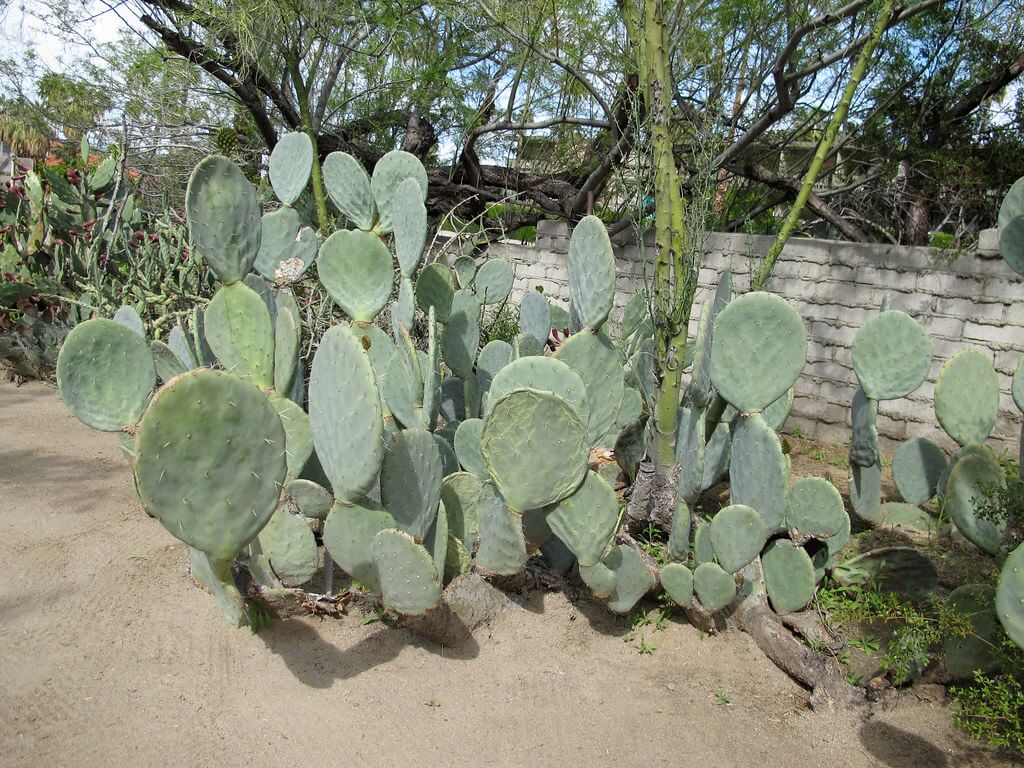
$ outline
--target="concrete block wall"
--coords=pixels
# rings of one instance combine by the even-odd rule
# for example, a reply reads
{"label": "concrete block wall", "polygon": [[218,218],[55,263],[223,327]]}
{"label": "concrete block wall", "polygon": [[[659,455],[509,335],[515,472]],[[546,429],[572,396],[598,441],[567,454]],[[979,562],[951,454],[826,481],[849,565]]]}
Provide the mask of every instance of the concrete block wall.
{"label": "concrete block wall", "polygon": [[[974,346],[990,354],[1000,378],[1000,414],[990,442],[1015,453],[1021,430],[1021,416],[1010,396],[1011,377],[1024,348],[1024,284],[991,247],[992,237],[982,238],[983,249],[951,258],[939,249],[805,239],[791,239],[777,263],[769,288],[788,299],[803,316],[809,335],[808,363],[797,385],[795,404],[785,430],[800,429],[805,435],[831,443],[849,442],[849,406],[857,384],[851,361],[851,346],[858,329],[877,312],[883,296],[888,292],[893,309],[901,309],[916,318],[930,334],[933,348],[933,365],[924,386],[904,400],[881,402],[878,421],[879,434],[888,450],[909,437],[923,436],[953,447],[935,419],[932,403],[935,379],[944,362],[959,350]],[[541,287],[547,297],[568,307],[567,255],[570,230],[563,222],[540,222],[535,245],[501,243],[492,247],[491,254],[511,260],[516,270],[514,291],[518,294]],[[694,333],[700,304],[712,292],[722,270],[732,270],[738,291],[748,290],[751,272],[772,242],[773,237],[712,233],[706,240],[690,334]],[[615,244],[618,290],[612,332],[628,299],[645,288],[645,275],[651,274],[653,253],[649,238],[642,249],[629,238]]]}

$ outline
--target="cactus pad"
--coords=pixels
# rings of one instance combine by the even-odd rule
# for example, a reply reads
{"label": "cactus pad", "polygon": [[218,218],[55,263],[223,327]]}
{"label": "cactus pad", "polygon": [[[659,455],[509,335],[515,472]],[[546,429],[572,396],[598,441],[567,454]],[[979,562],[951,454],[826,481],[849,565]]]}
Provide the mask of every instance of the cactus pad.
{"label": "cactus pad", "polygon": [[580,576],[583,581],[597,598],[605,599],[611,596],[615,590],[617,578],[614,572],[602,562],[592,566],[581,566],[579,570]]}
{"label": "cactus pad", "polygon": [[494,340],[489,342],[481,349],[477,359],[476,372],[477,380],[481,392],[489,391],[492,381],[499,371],[511,362],[513,355],[512,346],[503,340]]}
{"label": "cactus pad", "polygon": [[298,315],[294,313],[292,309],[286,306],[280,306],[276,314],[275,327],[273,379],[274,389],[279,392],[286,394],[290,392],[300,363],[300,329]]}
{"label": "cactus pad", "polygon": [[950,593],[947,599],[947,606],[971,621],[972,633],[965,637],[951,637],[946,640],[944,648],[947,669],[956,678],[962,680],[973,680],[975,671],[990,673],[998,669],[999,663],[991,649],[1000,641],[1001,628],[995,608],[995,592],[990,586],[975,584],[961,586]]}
{"label": "cactus pad", "polygon": [[166,383],[179,374],[186,372],[186,368],[182,363],[180,359],[168,345],[158,340],[155,340],[149,344],[157,374],[161,382]]}
{"label": "cactus pad", "polygon": [[710,537],[714,553],[719,564],[726,572],[733,573],[738,572],[757,557],[765,545],[769,532],[761,516],[749,506],[734,504],[720,510],[710,522]]}
{"label": "cactus pad", "polygon": [[190,370],[197,367],[195,356],[191,343],[188,339],[185,332],[180,323],[169,331],[167,345],[179,359],[186,370]]}
{"label": "cactus pad", "polygon": [[435,310],[436,322],[441,323],[447,323],[455,291],[455,281],[451,270],[447,265],[435,261],[425,266],[421,271],[415,285],[415,295],[417,306],[426,314],[432,306]]}
{"label": "cactus pad", "polygon": [[521,515],[507,509],[502,499],[490,484],[483,484],[481,488],[479,507],[479,547],[476,553],[476,564],[479,570],[490,575],[512,576],[522,572],[527,560],[527,551]]}
{"label": "cactus pad", "polygon": [[728,423],[719,423],[715,428],[705,447],[704,468],[701,484],[701,491],[707,490],[715,485],[727,474],[729,465],[732,441],[730,427]]}
{"label": "cactus pad", "polygon": [[789,613],[803,609],[812,599],[816,584],[814,564],[806,551],[787,539],[781,539],[770,544],[761,557],[766,590],[774,610],[780,614]]}
{"label": "cactus pad", "polygon": [[251,271],[259,249],[261,237],[260,211],[251,185],[236,165],[224,156],[212,155],[200,161],[191,174],[186,191],[186,215],[193,244],[200,255],[225,284],[238,281]]}
{"label": "cactus pad", "polygon": [[713,387],[709,373],[711,364],[711,353],[713,329],[716,317],[712,315],[715,305],[714,301],[708,301],[703,305],[693,346],[693,361],[691,369],[691,379],[686,391],[687,399],[696,407],[702,409],[707,407],[713,393]]}
{"label": "cactus pad", "polygon": [[466,255],[462,255],[455,259],[452,266],[458,281],[458,287],[463,288],[468,288],[472,286],[477,268],[476,261],[472,256]]}
{"label": "cactus pad", "polygon": [[260,295],[242,282],[224,286],[218,290],[208,305],[205,314],[205,336],[212,350],[226,370],[249,380],[262,387],[270,387],[273,383],[274,353],[274,330],[266,304]]}
{"label": "cactus pad", "polygon": [[297,477],[301,474],[312,456],[314,448],[309,417],[297,404],[271,390],[267,397],[279,416],[285,433],[285,451],[289,479]]}
{"label": "cactus pad", "polygon": [[470,379],[473,375],[474,364],[480,337],[479,321],[480,305],[476,295],[471,290],[460,289],[453,295],[450,312],[441,337],[441,348],[445,363],[462,379]]}
{"label": "cactus pad", "polygon": [[733,575],[722,569],[718,564],[711,562],[703,562],[697,566],[693,573],[693,587],[703,608],[710,613],[714,613],[728,607],[736,596],[736,585]]}
{"label": "cactus pad", "polygon": [[447,550],[450,537],[448,530],[448,518],[442,501],[431,527],[422,544],[432,556],[437,573],[443,578],[447,557]]}
{"label": "cactus pad", "polygon": [[887,526],[898,526],[909,527],[928,532],[935,532],[937,528],[937,521],[924,510],[914,504],[897,502],[882,503],[880,524]]}
{"label": "cactus pad", "polygon": [[338,209],[353,225],[362,230],[368,230],[373,227],[376,214],[376,207],[368,176],[362,165],[351,155],[341,152],[332,152],[325,159],[322,167],[324,186],[333,203]]}
{"label": "cactus pad", "polygon": [[284,508],[278,508],[267,524],[260,532],[258,538],[263,557],[267,559],[274,573],[286,587],[296,587],[308,581],[319,568],[319,556],[316,542],[312,531],[303,517],[292,514]]}
{"label": "cactus pad", "polygon": [[407,359],[400,350],[395,349],[383,375],[377,378],[384,403],[393,416],[405,427],[425,427],[421,404],[418,399],[419,391],[413,378],[416,373],[410,373],[407,366]]}
{"label": "cactus pad", "polygon": [[589,416],[589,405],[586,389],[581,379],[564,363],[552,357],[535,357],[519,358],[503,368],[494,379],[488,393],[488,403],[496,402],[513,390],[527,388],[552,392],[562,397],[574,407],[581,419],[586,423]]}
{"label": "cactus pad", "polygon": [[559,395],[527,389],[510,392],[494,404],[484,424],[481,436],[481,451],[489,474],[509,506],[517,511],[539,508],[558,501],[574,492],[585,478],[589,454],[586,428],[573,407]]}
{"label": "cactus pad", "polygon": [[472,555],[460,541],[449,533],[443,578],[446,583],[459,576],[470,572],[472,568]]}
{"label": "cactus pad", "polygon": [[406,533],[398,530],[383,530],[374,537],[371,549],[373,559],[380,581],[382,601],[386,607],[400,615],[409,616],[423,615],[440,604],[441,596],[440,580],[431,554]]}
{"label": "cactus pad", "polygon": [[687,560],[690,552],[690,535],[692,516],[688,505],[680,499],[677,503],[676,510],[673,516],[669,537],[666,543],[666,550],[670,560],[681,562]]}
{"label": "cactus pad", "polygon": [[1024,273],[1024,178],[1020,178],[1011,187],[1003,201],[1000,208],[997,221],[997,228],[999,236],[1000,250],[1003,258],[1010,267],[1019,273]]}
{"label": "cactus pad", "polygon": [[856,514],[865,521],[876,522],[881,519],[881,466],[877,462],[869,466],[861,466],[851,462],[850,469],[849,491],[851,506]]}
{"label": "cactus pad", "polygon": [[989,435],[997,420],[999,404],[999,381],[988,354],[976,349],[971,348],[959,352],[944,364],[935,384],[934,403],[936,415],[943,429],[961,446],[983,442]]}
{"label": "cactus pad", "polygon": [[852,358],[855,373],[866,396],[876,400],[896,399],[904,397],[918,388],[927,376],[931,361],[931,344],[926,331],[910,316],[898,310],[888,310],[870,319],[858,332],[853,343]]}
{"label": "cactus pad", "polygon": [[678,562],[666,564],[661,570],[660,577],[661,585],[672,601],[681,606],[687,607],[692,603],[694,592],[694,583],[693,574],[689,568]]}
{"label": "cactus pad", "polygon": [[913,438],[902,443],[893,455],[892,464],[893,479],[903,499],[912,504],[924,504],[936,495],[939,478],[948,465],[944,452],[932,442],[924,438]]}
{"label": "cactus pad", "polygon": [[189,545],[191,571],[193,579],[209,591],[218,607],[232,626],[239,627],[247,623],[245,600],[238,589],[233,577],[231,560],[220,561],[211,559],[208,554]]}
{"label": "cactus pad", "polygon": [[862,389],[858,388],[852,400],[851,411],[852,433],[850,448],[850,462],[863,466],[869,466],[879,461],[878,436],[876,423],[878,410],[878,401],[867,398]]}
{"label": "cactus pad", "polygon": [[269,162],[269,179],[275,194],[281,202],[287,205],[293,204],[306,188],[309,180],[313,159],[313,146],[309,135],[303,132],[295,131],[286,134],[279,139],[270,155]]}
{"label": "cactus pad", "polygon": [[938,587],[938,576],[935,566],[928,557],[912,547],[886,547],[864,553],[833,567],[832,578],[843,586],[869,584],[880,590],[892,592],[915,599],[926,598]]}
{"label": "cactus pad", "polygon": [[940,503],[944,503],[946,491],[949,475],[953,468],[960,459],[968,455],[980,455],[986,457],[991,457],[991,454],[987,448],[982,445],[968,445],[960,448],[953,453],[942,473],[940,474],[936,484],[936,495]]}
{"label": "cactus pad", "polygon": [[795,383],[806,362],[807,337],[803,322],[796,310],[778,295],[762,292],[752,292],[734,299],[719,314],[715,321],[711,352],[711,381],[724,399],[743,412],[760,411],[786,393]]}
{"label": "cactus pad", "polygon": [[459,464],[453,448],[446,438],[440,434],[434,434],[434,439],[437,446],[442,466],[442,478],[459,471]]}
{"label": "cactus pad", "polygon": [[483,419],[467,419],[459,424],[454,437],[454,446],[457,459],[463,469],[484,480],[488,477],[485,463],[481,452],[480,441],[484,424]]}
{"label": "cactus pad", "polygon": [[338,230],[325,240],[317,257],[318,274],[324,287],[342,310],[354,321],[370,322],[385,306],[392,293],[394,278],[391,253],[376,234],[358,230]]}
{"label": "cactus pad", "polygon": [[135,473],[142,502],[174,536],[220,560],[230,560],[259,533],[277,507],[286,472],[285,437],[278,414],[257,387],[227,373],[202,369],[182,375],[160,390],[142,419],[136,443],[137,456]]}
{"label": "cactus pad", "polygon": [[514,358],[543,355],[545,351],[545,344],[537,340],[532,334],[520,333],[515,340],[514,354]]}
{"label": "cactus pad", "polygon": [[679,496],[688,503],[693,503],[701,493],[704,476],[706,446],[705,427],[705,409],[681,408],[679,412],[685,415],[680,421],[676,449],[676,458],[681,464],[678,485]]}
{"label": "cactus pad", "polygon": [[1010,639],[1019,647],[1024,648],[1024,544],[1021,544],[1009,555],[1003,564],[997,585],[995,605],[998,618]]}
{"label": "cactus pad", "polygon": [[1001,486],[1005,484],[1003,473],[997,462],[987,455],[969,455],[958,460],[950,473],[946,489],[944,509],[948,512],[958,530],[968,539],[982,550],[991,554],[998,553],[1005,521],[998,525],[976,515],[975,508],[977,501],[986,497],[991,486]]}
{"label": "cactus pad", "polygon": [[776,433],[768,427],[761,415],[755,414],[741,419],[732,436],[730,463],[730,499],[733,504],[742,504],[756,509],[763,519],[770,533],[783,528],[786,503],[788,469],[779,439]]}
{"label": "cactus pad", "polygon": [[580,487],[572,494],[546,509],[547,522],[552,532],[560,538],[574,554],[581,565],[586,566],[594,565],[600,561],[615,532],[619,516],[619,503],[614,491],[608,483],[593,471],[589,471]]}
{"label": "cactus pad", "polygon": [[156,369],[153,356],[144,338],[119,323],[106,319],[92,319],[76,326],[67,336],[58,356],[56,376],[61,398],[78,419],[90,427],[103,431],[118,431],[136,423],[145,409],[156,382]]}
{"label": "cactus pad", "polygon": [[440,497],[446,511],[449,534],[460,540],[471,552],[475,547],[479,534],[480,522],[480,507],[484,492],[483,482],[478,477],[467,472],[456,472],[444,478],[441,485]]}
{"label": "cactus pad", "polygon": [[591,329],[597,329],[605,322],[613,306],[616,288],[614,252],[604,223],[597,216],[587,215],[575,227],[570,238],[568,261],[570,295],[581,325]]}
{"label": "cactus pad", "polygon": [[624,543],[613,548],[604,561],[604,565],[615,574],[615,588],[607,600],[608,608],[615,613],[622,614],[628,613],[656,584],[656,578],[650,571],[637,551]]}
{"label": "cactus pad", "polygon": [[554,357],[562,361],[579,376],[587,390],[590,409],[589,418],[587,422],[591,445],[597,446],[607,439],[614,427],[622,401],[625,386],[623,370],[616,351],[608,337],[601,333],[594,334],[586,330],[573,335],[560,346]]}
{"label": "cactus pad", "polygon": [[396,255],[403,277],[410,277],[414,274],[420,262],[426,244],[427,232],[427,213],[419,183],[416,179],[406,178],[400,185],[396,193],[396,205],[393,214],[394,239]]}
{"label": "cactus pad", "polygon": [[364,584],[375,592],[380,593],[380,581],[372,555],[372,544],[378,532],[397,528],[395,520],[388,512],[368,498],[352,505],[336,503],[330,511],[324,524],[322,541],[337,565],[354,579]]}
{"label": "cactus pad", "polygon": [[313,360],[309,388],[309,413],[316,452],[337,498],[342,501],[357,501],[375,485],[383,454],[383,423],[381,406],[372,368],[360,339],[345,325],[336,325],[324,334]]}
{"label": "cactus pad", "polygon": [[292,208],[282,208],[276,211],[263,215],[261,222],[261,243],[254,265],[257,272],[267,281],[285,284],[294,282],[302,276],[315,259],[318,245],[316,234],[310,227],[302,225],[298,212]]}
{"label": "cactus pad", "polygon": [[114,321],[135,332],[144,338],[146,337],[146,331],[142,320],[137,311],[131,306],[126,305],[119,308],[115,313],[113,317]]}
{"label": "cactus pad", "polygon": [[481,304],[490,305],[504,301],[508,296],[512,288],[514,275],[512,264],[500,258],[491,258],[486,261],[476,273],[474,282],[475,290]]}
{"label": "cactus pad", "polygon": [[826,479],[815,477],[807,477],[799,480],[789,487],[787,498],[787,504],[785,516],[787,529],[798,531],[800,534],[820,539],[827,539],[839,533],[847,516],[842,498],[838,490]]}
{"label": "cactus pad", "polygon": [[425,538],[437,512],[444,467],[433,434],[421,429],[407,429],[399,432],[392,440],[384,454],[380,475],[381,502],[394,517],[399,528],[421,541]]}
{"label": "cactus pad", "polygon": [[781,431],[785,425],[790,413],[795,400],[795,386],[789,389],[786,393],[771,403],[763,410],[762,415],[769,427],[775,431]]}
{"label": "cactus pad", "polygon": [[304,479],[295,479],[286,483],[285,488],[287,494],[301,515],[307,518],[325,520],[334,503],[333,497],[328,490],[312,480]]}
{"label": "cactus pad", "polygon": [[399,150],[393,150],[384,155],[375,165],[370,183],[370,187],[375,200],[379,218],[377,226],[382,233],[391,232],[395,205],[399,200],[397,193],[405,179],[414,178],[421,189],[421,200],[426,200],[428,189],[428,181],[426,172],[421,162],[415,155]]}
{"label": "cactus pad", "polygon": [[693,549],[695,562],[699,564],[707,562],[714,562],[715,556],[711,536],[711,532],[710,523],[705,522],[699,524],[694,532]]}
{"label": "cactus pad", "polygon": [[551,327],[551,315],[549,302],[544,295],[536,291],[527,291],[520,304],[519,325],[521,332],[530,334],[540,342],[545,343],[550,335]]}

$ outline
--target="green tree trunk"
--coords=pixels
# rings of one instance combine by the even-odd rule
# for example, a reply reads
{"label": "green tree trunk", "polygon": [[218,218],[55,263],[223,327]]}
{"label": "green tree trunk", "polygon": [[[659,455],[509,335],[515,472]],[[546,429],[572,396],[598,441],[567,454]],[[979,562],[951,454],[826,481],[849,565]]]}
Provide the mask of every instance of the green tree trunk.
{"label": "green tree trunk", "polygon": [[844,124],[857,88],[868,70],[871,57],[887,26],[893,11],[894,0],[883,0],[873,28],[858,56],[845,89],[826,129],[804,178],[796,199],[776,238],[764,259],[751,285],[751,290],[761,290],[769,278],[778,258],[796,226],[839,131]]}

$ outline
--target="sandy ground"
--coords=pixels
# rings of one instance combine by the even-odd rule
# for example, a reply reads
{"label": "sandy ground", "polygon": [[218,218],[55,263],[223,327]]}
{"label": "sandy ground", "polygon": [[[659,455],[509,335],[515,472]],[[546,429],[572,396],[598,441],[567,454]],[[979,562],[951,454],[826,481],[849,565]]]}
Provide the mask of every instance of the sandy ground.
{"label": "sandy ground", "polygon": [[919,693],[905,693],[890,710],[865,722],[852,715],[807,711],[804,692],[767,661],[743,634],[708,637],[680,622],[646,635],[657,651],[644,656],[623,639],[627,622],[551,593],[479,634],[475,647],[456,653],[354,615],[342,620],[281,621],[258,635],[226,626],[207,595],[191,583],[183,547],[138,508],[115,436],[94,433],[67,414],[50,387],[3,385],[0,391],[0,765],[5,766],[528,766],[829,766],[948,766],[1001,764],[996,755],[957,733],[945,706]]}

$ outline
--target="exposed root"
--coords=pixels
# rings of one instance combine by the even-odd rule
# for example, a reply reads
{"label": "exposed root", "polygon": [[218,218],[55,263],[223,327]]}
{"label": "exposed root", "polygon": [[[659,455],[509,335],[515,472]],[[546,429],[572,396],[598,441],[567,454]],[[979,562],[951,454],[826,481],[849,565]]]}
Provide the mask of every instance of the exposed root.
{"label": "exposed root", "polygon": [[811,643],[816,643],[833,652],[838,652],[844,649],[846,644],[843,638],[832,633],[824,624],[818,614],[807,611],[797,613],[787,614],[779,616],[783,624]]}
{"label": "exposed root", "polygon": [[[731,613],[731,619],[750,636],[770,660],[793,679],[811,691],[810,706],[814,708],[854,707],[866,703],[864,690],[849,684],[831,659],[818,655],[789,631],[781,618],[770,609],[764,589],[760,566],[754,562],[743,571],[745,583]],[[805,623],[804,627],[810,633],[810,623]]]}

